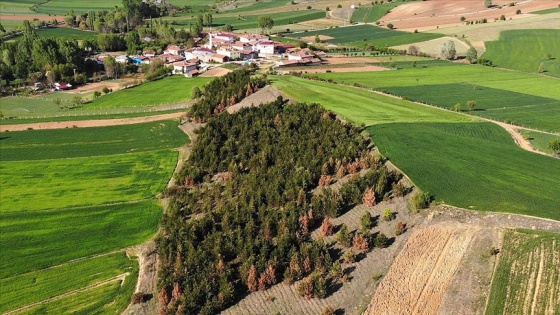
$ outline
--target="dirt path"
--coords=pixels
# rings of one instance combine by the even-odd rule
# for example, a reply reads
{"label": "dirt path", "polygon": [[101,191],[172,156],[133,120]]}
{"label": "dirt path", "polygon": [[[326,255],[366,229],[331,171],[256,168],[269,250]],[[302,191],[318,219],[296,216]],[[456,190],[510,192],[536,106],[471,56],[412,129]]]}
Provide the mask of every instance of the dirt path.
{"label": "dirt path", "polygon": [[178,113],[174,113],[150,116],[126,118],[93,120],[73,121],[46,122],[9,125],[0,125],[0,132],[11,131],[20,131],[32,129],[36,130],[47,129],[57,129],[74,128],[97,127],[134,124],[166,120],[179,118],[184,115],[183,111]]}
{"label": "dirt path", "polygon": [[122,283],[125,279],[130,273],[127,272],[122,274],[103,281],[99,282],[77,289],[73,290],[57,296],[53,297],[34,303],[25,306],[11,311],[3,314],[8,315],[19,313],[37,306],[54,301],[76,294],[82,292],[113,282],[118,281]]}

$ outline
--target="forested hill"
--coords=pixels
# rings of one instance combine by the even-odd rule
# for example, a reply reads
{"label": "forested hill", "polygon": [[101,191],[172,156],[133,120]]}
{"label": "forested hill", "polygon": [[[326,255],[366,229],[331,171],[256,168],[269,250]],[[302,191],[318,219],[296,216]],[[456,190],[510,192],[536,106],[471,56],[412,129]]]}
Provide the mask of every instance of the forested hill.
{"label": "forested hill", "polygon": [[[342,273],[338,260],[322,241],[312,241],[310,231],[361,201],[367,189],[370,200],[374,191],[376,200],[382,200],[389,192],[396,179],[368,149],[369,143],[355,127],[344,124],[319,105],[286,104],[279,98],[276,102],[242,110],[235,114],[222,113],[211,118],[205,127],[201,128],[191,154],[177,181],[181,185],[168,190],[171,199],[170,206],[162,221],[162,231],[158,240],[161,261],[159,302],[161,314],[208,314],[215,313],[236,302],[247,292],[262,290],[282,281],[290,283],[306,277],[301,294],[307,297],[324,297],[332,285],[339,281]],[[355,174],[364,169],[370,169],[362,176],[356,176],[336,191],[330,190],[327,185],[348,174]],[[320,183],[323,187],[320,193],[311,193]],[[325,233],[332,233],[332,227],[327,224]],[[360,240],[367,243],[368,234]]]}

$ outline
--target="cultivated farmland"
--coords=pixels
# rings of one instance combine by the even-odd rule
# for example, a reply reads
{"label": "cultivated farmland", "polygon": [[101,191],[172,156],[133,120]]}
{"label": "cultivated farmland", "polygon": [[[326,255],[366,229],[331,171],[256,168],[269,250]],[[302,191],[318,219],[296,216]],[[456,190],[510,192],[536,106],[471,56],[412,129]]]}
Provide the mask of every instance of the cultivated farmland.
{"label": "cultivated farmland", "polygon": [[498,41],[494,41],[486,42],[487,51],[481,57],[492,60],[493,64],[499,67],[507,68],[536,73],[538,72],[553,76],[560,77],[560,30],[515,30],[502,32]]}
{"label": "cultivated farmland", "polygon": [[369,130],[382,153],[390,159],[402,170],[423,190],[432,193],[436,199],[445,203],[471,209],[518,213],[560,220],[558,210],[558,197],[560,193],[560,160],[528,152],[515,145],[508,134],[501,127],[486,123],[446,124],[419,123],[415,124],[386,124],[373,126]]}
{"label": "cultivated farmland", "polygon": [[460,264],[461,260],[467,251],[476,229],[472,227],[462,227],[447,226],[443,227],[430,227],[414,231],[400,253],[395,259],[388,272],[379,285],[365,314],[371,315],[384,314],[424,314],[437,314],[440,304],[453,277]]}
{"label": "cultivated farmland", "polygon": [[509,230],[505,233],[499,261],[496,269],[487,305],[486,314],[558,314],[560,305],[560,271],[558,267],[560,263],[560,234],[539,231],[523,230]]}
{"label": "cultivated farmland", "polygon": [[173,149],[185,143],[187,138],[176,126],[175,120],[127,126],[27,131],[3,133],[1,140],[2,165],[0,169],[0,184],[2,188],[0,215],[0,247],[2,251],[0,262],[0,311],[4,312],[19,309],[32,313],[49,311],[55,313],[79,310],[85,314],[121,312],[128,304],[138,276],[138,264],[126,256],[123,249],[143,242],[155,234],[161,214],[161,206],[152,198],[164,188],[176,164],[177,154]]}

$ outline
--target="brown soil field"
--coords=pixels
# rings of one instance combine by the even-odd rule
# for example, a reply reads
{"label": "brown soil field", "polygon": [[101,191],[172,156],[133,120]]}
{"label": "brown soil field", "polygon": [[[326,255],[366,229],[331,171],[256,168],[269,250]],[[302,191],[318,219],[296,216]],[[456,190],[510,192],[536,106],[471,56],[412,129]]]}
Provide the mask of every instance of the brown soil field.
{"label": "brown soil field", "polygon": [[232,71],[232,70],[224,68],[218,67],[209,70],[201,74],[200,77],[220,77]]}
{"label": "brown soil field", "polygon": [[328,57],[323,60],[329,64],[335,65],[336,64],[341,64],[360,63],[366,63],[381,62],[381,60],[373,58],[363,57]]}
{"label": "brown soil field", "polygon": [[280,94],[279,90],[272,86],[268,85],[249,96],[245,98],[240,102],[234,105],[227,108],[227,112],[231,114],[237,112],[243,108],[255,106],[275,101]]}
{"label": "brown soil field", "polygon": [[427,315],[436,313],[456,271],[472,240],[476,229],[472,227],[462,226],[448,226],[442,227],[432,226],[414,231],[406,244],[391,266],[388,272],[379,285],[365,314],[371,315],[386,314],[422,314]]}
{"label": "brown soil field", "polygon": [[[305,37],[301,37],[301,39],[305,41],[309,41],[313,42],[315,40],[315,36],[309,36]],[[332,37],[324,35],[319,35],[320,40],[322,41],[334,39],[334,37]]]}
{"label": "brown soil field", "polygon": [[516,15],[518,9],[525,13],[540,10],[558,7],[560,1],[556,0],[528,0],[519,2],[514,6],[508,6],[513,1],[505,0],[493,0],[494,7],[490,8],[486,8],[483,1],[463,0],[432,0],[405,4],[397,7],[382,18],[384,24],[391,23],[398,29],[412,31],[416,29],[420,31],[465,24],[459,20],[463,16],[469,21],[474,21],[486,18],[490,22],[504,14],[507,19],[518,19],[530,16],[526,14]]}
{"label": "brown soil field", "polygon": [[77,87],[76,89],[72,90],[65,91],[65,93],[69,93],[73,94],[78,93],[84,93],[96,91],[101,91],[105,87],[109,88],[115,91],[122,89],[126,86],[132,85],[135,82],[141,82],[143,78],[141,75],[136,77],[127,77],[119,78],[119,81],[117,82],[109,80],[100,82],[89,83],[85,85]]}
{"label": "brown soil field", "polygon": [[[464,55],[469,48],[470,48],[467,44],[456,38],[450,37],[444,37],[426,41],[413,44],[415,46],[423,53],[428,54],[432,56],[439,57],[441,56],[441,48],[443,44],[451,40],[455,43],[456,50],[458,55]],[[403,45],[391,47],[393,48],[403,50],[407,50],[410,44],[406,45]]]}
{"label": "brown soil field", "polygon": [[43,21],[53,21],[51,20],[55,19],[58,21],[63,21],[64,17],[65,16],[58,16],[52,15],[52,16],[36,14],[36,15],[30,14],[32,15],[22,15],[18,14],[8,15],[0,14],[0,20],[18,21],[22,21],[27,20],[32,21],[36,19]]}

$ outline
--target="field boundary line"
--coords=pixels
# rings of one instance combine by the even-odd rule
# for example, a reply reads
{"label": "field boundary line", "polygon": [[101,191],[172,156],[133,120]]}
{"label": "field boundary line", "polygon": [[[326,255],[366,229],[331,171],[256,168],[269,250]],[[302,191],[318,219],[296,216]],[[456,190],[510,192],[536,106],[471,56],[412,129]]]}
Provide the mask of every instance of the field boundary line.
{"label": "field boundary line", "polygon": [[117,276],[107,279],[103,281],[92,284],[81,288],[66,292],[66,293],[53,297],[37,302],[30,304],[8,312],[4,313],[4,315],[10,315],[18,313],[32,308],[40,305],[54,301],[73,295],[107,284],[112,282],[119,281],[123,282],[131,273],[127,272]]}
{"label": "field boundary line", "polygon": [[541,282],[544,265],[544,244],[541,243],[540,250],[540,259],[536,280],[535,287],[532,299],[531,311],[531,315],[534,315],[535,313],[536,306],[539,292],[540,288],[540,282]]}

